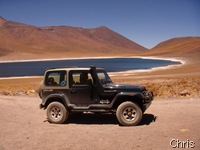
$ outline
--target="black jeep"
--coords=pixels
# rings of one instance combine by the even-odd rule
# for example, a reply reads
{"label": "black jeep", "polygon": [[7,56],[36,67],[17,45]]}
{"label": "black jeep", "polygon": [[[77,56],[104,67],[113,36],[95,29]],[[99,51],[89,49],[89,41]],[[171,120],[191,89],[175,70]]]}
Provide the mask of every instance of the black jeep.
{"label": "black jeep", "polygon": [[141,120],[144,112],[150,105],[153,98],[153,93],[148,91],[145,87],[136,85],[120,84],[114,84],[104,69],[97,68],[93,66],[86,68],[66,68],[50,69],[45,72],[44,79],[40,85],[39,91],[39,95],[42,100],[40,107],[41,108],[47,109],[47,117],[49,122],[54,123],[64,123],[67,119],[70,113],[77,112],[97,112],[99,113],[112,112],[116,113],[116,116],[120,124],[126,126],[130,126],[137,125]]}

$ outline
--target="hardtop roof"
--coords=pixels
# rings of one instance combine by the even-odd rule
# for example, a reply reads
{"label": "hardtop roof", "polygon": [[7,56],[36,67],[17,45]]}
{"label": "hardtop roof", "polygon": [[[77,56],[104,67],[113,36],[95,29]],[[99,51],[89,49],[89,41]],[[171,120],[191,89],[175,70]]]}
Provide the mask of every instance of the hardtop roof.
{"label": "hardtop roof", "polygon": [[[65,68],[50,68],[45,70],[48,71],[59,71],[64,70],[68,71],[73,70],[89,70],[92,68],[90,67],[67,67]],[[101,68],[96,68],[97,70],[101,69],[99,70],[104,70]]]}

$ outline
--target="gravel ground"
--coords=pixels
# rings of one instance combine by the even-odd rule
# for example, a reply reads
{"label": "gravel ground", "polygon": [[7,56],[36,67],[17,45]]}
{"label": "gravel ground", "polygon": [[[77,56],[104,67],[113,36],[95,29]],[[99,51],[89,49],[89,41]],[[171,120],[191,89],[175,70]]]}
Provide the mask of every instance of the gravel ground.
{"label": "gravel ground", "polygon": [[0,95],[0,109],[1,110],[0,117],[1,118],[0,125],[0,149],[4,150],[22,149],[26,150],[33,149],[56,149],[61,150],[65,149],[76,150],[92,150],[96,149],[107,150],[126,150],[139,149],[143,150],[166,149],[173,149],[173,147],[180,148],[187,148],[200,149],[200,130],[199,126],[200,122],[199,116],[200,116],[200,99],[186,99],[164,100],[155,100],[150,107],[145,113],[142,121],[138,126],[130,127],[122,127],[118,125],[115,115],[109,114],[99,114],[91,115],[93,114],[74,115],[70,117],[67,123],[61,125],[51,124],[46,121],[46,111],[39,109],[39,105],[41,101],[37,96],[6,96]]}

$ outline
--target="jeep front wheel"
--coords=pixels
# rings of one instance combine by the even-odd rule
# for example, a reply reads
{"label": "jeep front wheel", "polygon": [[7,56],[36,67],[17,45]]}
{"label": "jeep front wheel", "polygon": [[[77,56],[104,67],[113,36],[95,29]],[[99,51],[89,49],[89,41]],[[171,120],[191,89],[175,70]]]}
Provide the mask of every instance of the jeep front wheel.
{"label": "jeep front wheel", "polygon": [[138,105],[132,102],[128,101],[126,102],[124,102],[118,106],[116,113],[117,118],[120,124],[124,126],[132,126],[136,125],[141,121],[143,113],[142,112],[142,111]]}
{"label": "jeep front wheel", "polygon": [[67,119],[69,115],[69,112],[63,104],[59,102],[53,102],[49,104],[47,108],[47,117],[49,122],[52,123],[60,124],[65,122]]}

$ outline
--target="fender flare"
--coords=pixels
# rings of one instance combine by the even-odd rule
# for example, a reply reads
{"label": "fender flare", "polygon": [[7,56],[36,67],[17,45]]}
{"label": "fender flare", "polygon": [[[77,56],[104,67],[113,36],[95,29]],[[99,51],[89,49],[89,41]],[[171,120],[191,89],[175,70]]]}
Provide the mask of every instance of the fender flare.
{"label": "fender flare", "polygon": [[45,99],[43,103],[44,108],[46,108],[49,104],[49,102],[50,104],[52,100],[53,101],[57,99],[61,100],[63,104],[64,104],[67,108],[69,104],[69,100],[67,96],[63,93],[55,93],[48,95]]}
{"label": "fender flare", "polygon": [[111,105],[111,107],[115,105],[115,104],[119,102],[120,104],[120,98],[125,97],[127,97],[131,99],[138,99],[136,100],[140,99],[142,104],[143,102],[144,97],[143,97],[142,93],[138,92],[121,92],[117,94],[113,99],[110,105]]}

